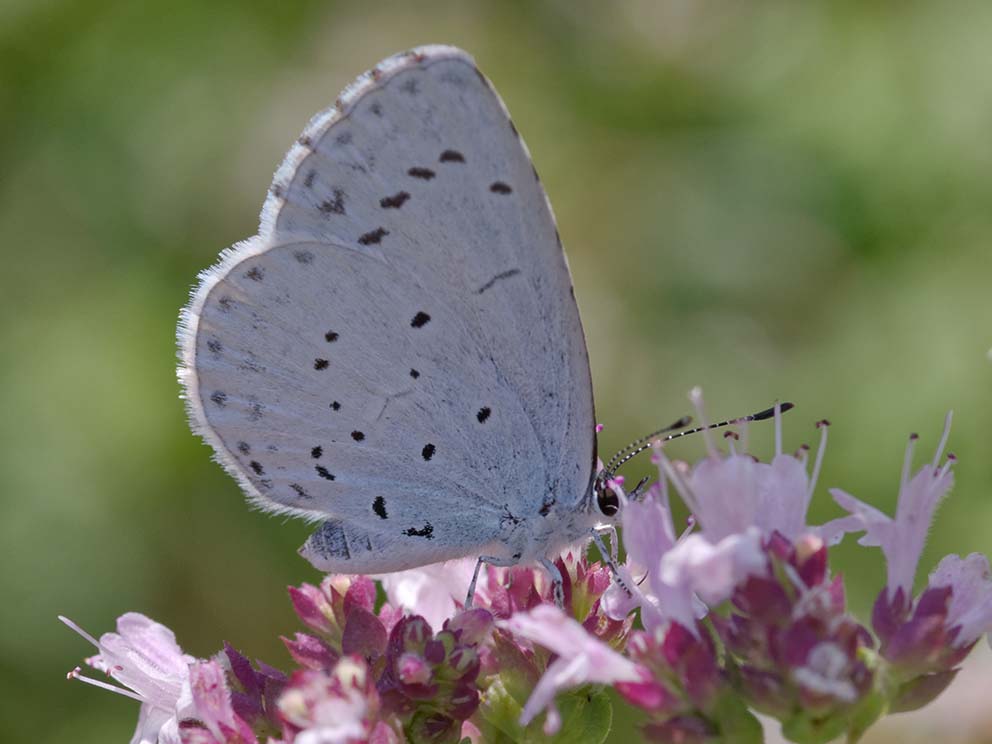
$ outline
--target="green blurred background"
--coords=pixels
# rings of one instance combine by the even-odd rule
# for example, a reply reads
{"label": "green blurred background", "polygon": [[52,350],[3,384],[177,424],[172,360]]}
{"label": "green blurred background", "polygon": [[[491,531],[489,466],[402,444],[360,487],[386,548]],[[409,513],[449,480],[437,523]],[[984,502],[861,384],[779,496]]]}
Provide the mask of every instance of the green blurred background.
{"label": "green blurred background", "polygon": [[[208,656],[225,640],[278,666],[288,660],[276,636],[297,628],[283,587],[319,577],[295,552],[307,533],[304,525],[254,513],[187,427],[174,374],[174,322],[195,276],[222,248],[253,233],[271,173],[306,121],[356,75],[394,51],[434,41],[467,48],[498,87],[526,138],[557,213],[574,276],[591,354],[604,452],[687,411],[687,389],[702,384],[712,416],[737,415],[786,398],[799,404],[786,420],[787,448],[817,440],[812,422],[826,416],[834,423],[813,520],[838,514],[824,488],[839,485],[885,509],[892,509],[906,434],[921,432],[921,458],[929,458],[947,408],[957,412],[950,448],[959,455],[958,482],[933,531],[920,575],[946,552],[992,551],[989,444],[992,239],[992,5],[986,2],[629,2],[287,3],[4,0],[0,4],[0,297],[3,515],[0,519],[0,738],[5,742],[125,742],[134,728],[136,704],[64,679],[90,648],[55,620],[63,612],[93,632],[108,631],[119,613],[137,609],[171,626],[189,652]],[[833,566],[847,574],[854,608],[867,608],[885,573],[880,554],[844,545]],[[671,451],[695,459],[703,443],[686,441]],[[751,431],[758,452],[769,441],[767,428]]]}

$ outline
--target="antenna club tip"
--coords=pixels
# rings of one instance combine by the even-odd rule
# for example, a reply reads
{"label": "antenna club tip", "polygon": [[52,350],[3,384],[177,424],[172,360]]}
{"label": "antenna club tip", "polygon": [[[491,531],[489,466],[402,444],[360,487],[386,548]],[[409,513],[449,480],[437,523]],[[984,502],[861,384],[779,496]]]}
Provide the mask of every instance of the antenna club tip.
{"label": "antenna club tip", "polygon": [[946,459],[951,462],[956,462],[958,458],[957,457],[953,452],[948,452],[946,456]]}
{"label": "antenna club tip", "polygon": [[911,441],[915,441],[919,439],[919,437],[918,433],[914,432],[910,434],[909,439]]}
{"label": "antenna club tip", "polygon": [[829,427],[832,423],[827,419],[822,419],[816,422],[815,427],[820,428]]}
{"label": "antenna club tip", "polygon": [[791,410],[796,406],[788,401],[784,403],[780,403],[745,418],[749,418],[753,421],[757,421],[766,420],[772,418],[776,415],[776,411],[780,414]]}

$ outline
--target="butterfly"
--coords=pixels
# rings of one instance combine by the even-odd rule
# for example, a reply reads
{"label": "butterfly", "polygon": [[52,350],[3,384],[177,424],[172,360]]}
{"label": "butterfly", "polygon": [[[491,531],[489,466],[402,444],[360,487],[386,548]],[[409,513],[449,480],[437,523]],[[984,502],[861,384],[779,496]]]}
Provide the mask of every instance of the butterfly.
{"label": "butterfly", "polygon": [[223,251],[217,264],[203,272],[179,323],[180,377],[192,426],[213,449],[220,464],[236,478],[255,507],[320,522],[300,552],[316,567],[329,572],[384,573],[471,555],[501,565],[547,560],[617,514],[619,498],[598,474],[594,406],[587,350],[571,278],[551,207],[523,141],[499,96],[468,54],[451,46],[426,46],[387,58],[344,90],[333,107],[315,115],[278,167],[262,210],[259,233]]}

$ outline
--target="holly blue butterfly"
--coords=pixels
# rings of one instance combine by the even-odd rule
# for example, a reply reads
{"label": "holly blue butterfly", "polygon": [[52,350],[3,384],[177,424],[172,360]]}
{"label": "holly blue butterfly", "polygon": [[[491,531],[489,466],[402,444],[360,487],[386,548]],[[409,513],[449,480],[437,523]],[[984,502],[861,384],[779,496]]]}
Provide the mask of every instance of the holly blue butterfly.
{"label": "holly blue butterfly", "polygon": [[224,251],[216,265],[203,272],[179,323],[180,376],[193,428],[212,446],[221,465],[236,478],[255,506],[320,522],[301,551],[316,567],[331,572],[384,573],[470,555],[503,565],[546,560],[617,512],[617,496],[597,477],[593,398],[586,346],[570,276],[551,208],[528,153],[502,101],[468,54],[450,46],[427,46],[388,58],[344,90],[333,107],[315,115],[277,170],[262,210],[259,234]]}

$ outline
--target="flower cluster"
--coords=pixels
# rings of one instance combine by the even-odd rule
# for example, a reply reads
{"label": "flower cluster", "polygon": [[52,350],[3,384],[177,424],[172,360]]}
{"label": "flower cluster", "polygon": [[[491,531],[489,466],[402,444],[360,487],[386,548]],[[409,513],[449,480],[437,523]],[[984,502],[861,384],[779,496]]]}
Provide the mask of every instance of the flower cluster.
{"label": "flower cluster", "polygon": [[[591,562],[579,546],[555,558],[564,601],[557,605],[551,579],[542,567],[484,567],[471,610],[462,608],[476,561],[469,559],[378,577],[328,575],[321,584],[289,588],[291,602],[305,630],[283,638],[293,668],[286,672],[246,657],[228,645],[211,660],[184,655],[170,630],[136,613],[123,615],[115,632],[96,639],[65,620],[99,649],[86,663],[118,684],[84,676],[78,667],[68,675],[127,695],[142,703],[132,744],[325,744],[545,740],[600,742],[610,730],[610,688],[645,715],[645,736],[668,742],[761,741],[762,731],[755,712],[774,717],[792,742],[825,742],[844,734],[854,741],[883,714],[923,707],[945,689],[978,639],[992,630],[992,573],[984,555],[941,559],[920,593],[912,592],[918,563],[934,512],[953,484],[954,455],[944,456],[950,417],[934,458],[913,473],[914,435],[907,449],[894,518],[836,488],[829,493],[847,514],[820,526],[806,523],[824,454],[829,424],[820,421],[821,443],[812,464],[805,446],[794,455],[782,453],[781,417],[776,410],[776,455],[766,463],[737,450],[737,434],[728,434],[724,453],[707,431],[707,456],[694,466],[670,460],[660,446],[653,451],[660,478],[642,495],[625,497],[619,477],[609,482],[621,501],[620,524],[626,556],[624,564]],[[848,611],[843,581],[829,569],[829,548],[851,533],[861,533],[860,544],[883,549],[889,574],[865,623]],[[692,513],[688,529],[677,533],[669,507],[676,495]]]}

